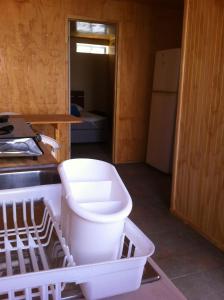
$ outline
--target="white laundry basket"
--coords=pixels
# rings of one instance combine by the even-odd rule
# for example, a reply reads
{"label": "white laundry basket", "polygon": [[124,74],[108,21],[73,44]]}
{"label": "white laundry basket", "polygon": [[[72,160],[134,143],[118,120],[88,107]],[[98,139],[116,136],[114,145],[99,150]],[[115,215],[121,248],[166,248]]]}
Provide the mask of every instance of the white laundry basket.
{"label": "white laundry basket", "polygon": [[132,202],[130,196],[116,170],[114,166],[103,161],[88,159],[73,159],[62,162],[59,166],[58,170],[61,178],[63,188],[62,205],[62,229],[70,246],[71,252],[77,264],[94,263],[118,259],[119,250],[126,217],[130,214],[132,207]]}

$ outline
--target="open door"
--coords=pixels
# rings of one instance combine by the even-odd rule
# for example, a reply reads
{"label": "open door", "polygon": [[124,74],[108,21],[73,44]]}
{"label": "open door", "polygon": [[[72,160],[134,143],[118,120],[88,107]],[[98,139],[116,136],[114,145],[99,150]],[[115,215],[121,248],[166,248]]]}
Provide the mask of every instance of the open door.
{"label": "open door", "polygon": [[81,124],[75,124],[71,125],[71,157],[86,157],[106,160],[112,162],[114,122],[115,100],[115,87],[116,45],[116,25],[103,23],[92,22],[81,20],[69,20],[69,55],[70,59],[69,68],[69,75],[70,111],[73,116],[81,116],[83,121]]}

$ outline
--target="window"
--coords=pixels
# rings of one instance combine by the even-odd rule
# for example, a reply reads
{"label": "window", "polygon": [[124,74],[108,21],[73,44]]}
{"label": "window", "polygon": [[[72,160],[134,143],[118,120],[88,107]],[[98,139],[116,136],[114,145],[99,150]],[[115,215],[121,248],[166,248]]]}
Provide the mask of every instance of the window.
{"label": "window", "polygon": [[76,52],[80,53],[84,53],[99,54],[108,54],[109,50],[109,47],[104,45],[91,44],[81,43],[76,43]]}
{"label": "window", "polygon": [[93,33],[104,34],[106,33],[106,26],[105,24],[93,23],[78,21],[76,23],[76,28],[77,32],[89,33]]}

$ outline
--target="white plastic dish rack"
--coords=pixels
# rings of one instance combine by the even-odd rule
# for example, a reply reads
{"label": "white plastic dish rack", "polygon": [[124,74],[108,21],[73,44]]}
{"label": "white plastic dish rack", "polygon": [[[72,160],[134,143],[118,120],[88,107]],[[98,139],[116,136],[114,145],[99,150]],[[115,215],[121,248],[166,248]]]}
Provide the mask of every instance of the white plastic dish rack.
{"label": "white plastic dish rack", "polygon": [[[78,298],[83,295],[77,294],[77,285],[81,284],[84,296],[88,299],[99,299],[136,290],[140,287],[144,266],[148,257],[154,253],[154,245],[128,218],[125,223],[125,229],[121,239],[119,256],[116,260],[77,266],[74,261],[62,232],[60,224],[61,212],[61,184],[53,184],[33,187],[5,190],[0,190],[0,300],[7,299],[61,299]],[[88,284],[88,291],[85,293],[85,284]]]}

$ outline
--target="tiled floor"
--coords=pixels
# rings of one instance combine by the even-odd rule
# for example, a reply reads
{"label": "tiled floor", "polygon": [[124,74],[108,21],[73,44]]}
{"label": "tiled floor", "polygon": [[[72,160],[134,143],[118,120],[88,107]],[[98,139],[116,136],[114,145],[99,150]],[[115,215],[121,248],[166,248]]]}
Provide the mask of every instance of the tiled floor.
{"label": "tiled floor", "polygon": [[[156,251],[153,258],[168,276],[189,300],[216,300],[224,299],[224,254],[189,227],[170,214],[169,209],[171,178],[145,164],[123,164],[116,167],[132,198],[134,208],[131,214],[131,218],[150,238],[154,243],[156,247]],[[73,157],[86,157],[110,161],[107,151],[99,145],[76,145],[73,149]]]}

